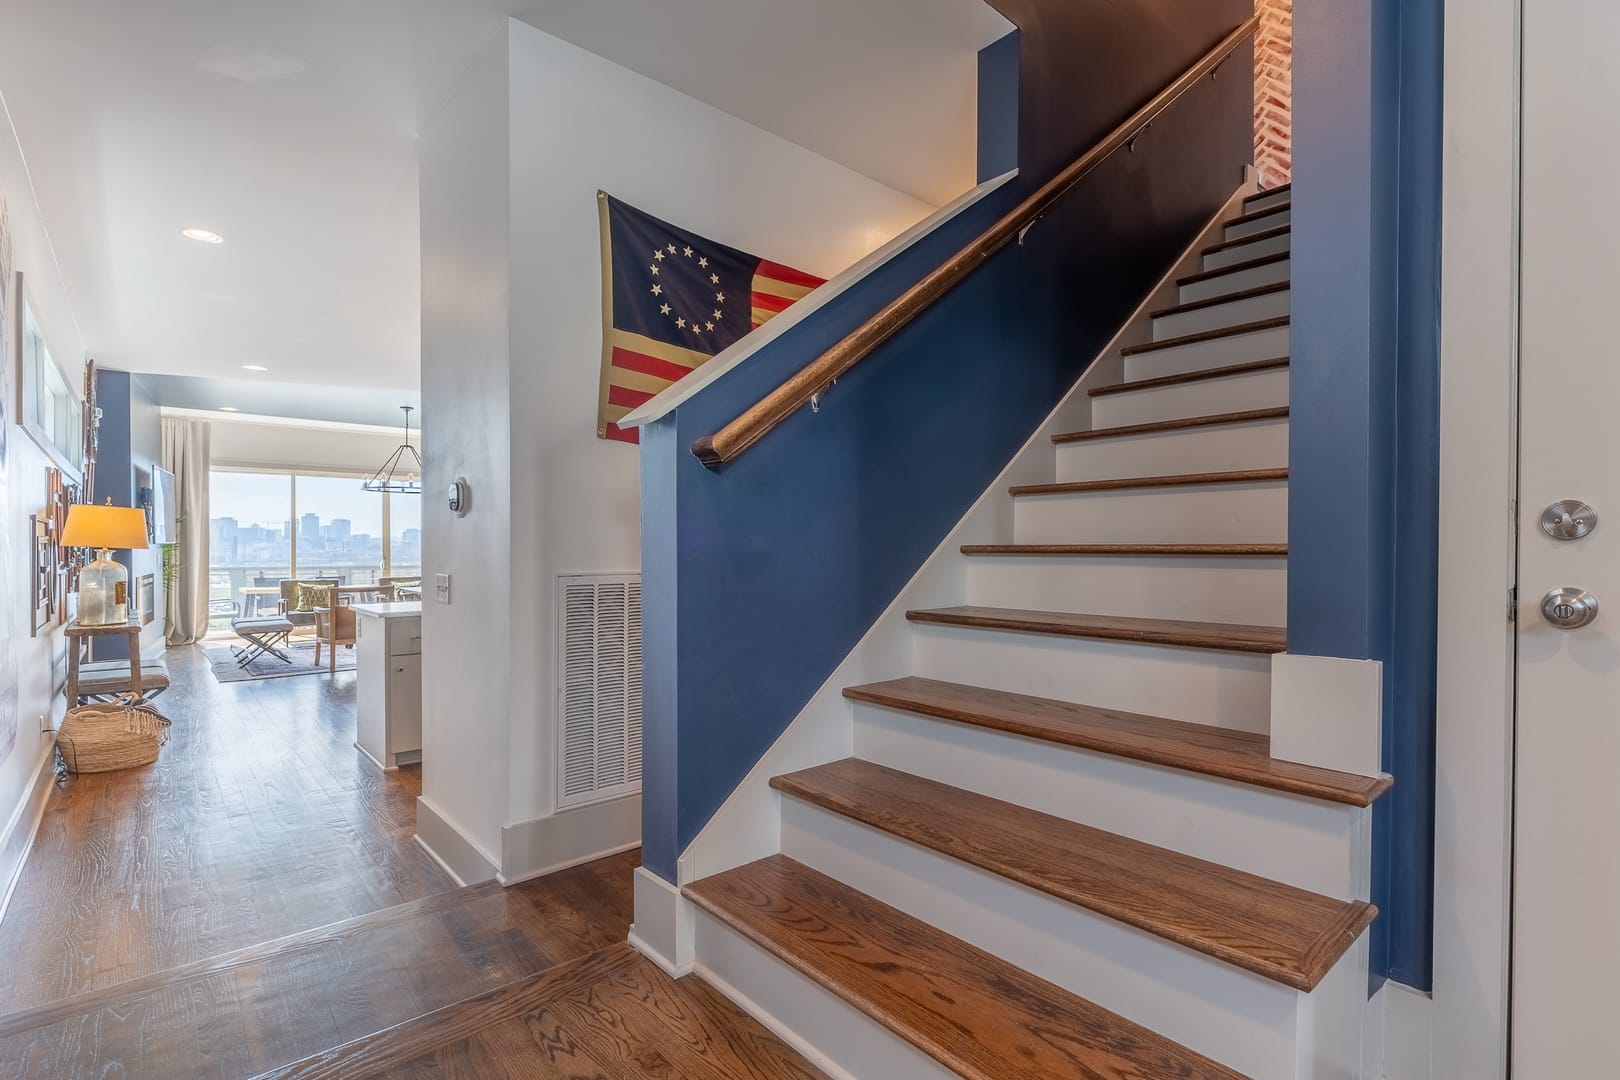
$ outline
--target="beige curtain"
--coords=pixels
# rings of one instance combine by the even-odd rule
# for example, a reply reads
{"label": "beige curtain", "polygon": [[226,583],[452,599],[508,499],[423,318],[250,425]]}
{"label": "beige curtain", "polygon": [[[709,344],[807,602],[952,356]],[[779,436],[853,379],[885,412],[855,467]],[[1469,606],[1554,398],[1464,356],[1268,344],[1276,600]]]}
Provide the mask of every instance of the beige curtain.
{"label": "beige curtain", "polygon": [[175,475],[179,537],[177,550],[178,574],[172,588],[165,591],[166,642],[171,646],[191,644],[201,639],[207,633],[209,590],[209,510],[210,426],[208,422],[166,418],[162,421],[163,467]]}

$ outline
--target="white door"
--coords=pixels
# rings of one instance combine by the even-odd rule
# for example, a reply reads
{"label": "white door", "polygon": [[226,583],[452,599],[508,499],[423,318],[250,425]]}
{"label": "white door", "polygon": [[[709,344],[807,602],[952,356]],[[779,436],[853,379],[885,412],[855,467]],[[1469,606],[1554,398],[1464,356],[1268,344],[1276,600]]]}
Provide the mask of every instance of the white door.
{"label": "white door", "polygon": [[[1514,814],[1514,886],[1512,916],[1511,1047],[1514,1075],[1519,1080],[1555,1080],[1620,1076],[1613,1047],[1620,1020],[1620,336],[1620,209],[1620,84],[1615,81],[1615,43],[1620,40],[1620,4],[1587,0],[1523,0],[1518,674]],[[1601,604],[1595,621],[1578,629],[1561,628],[1542,615],[1543,596],[1560,586],[1585,590]],[[1580,539],[1555,539],[1542,529],[1542,510],[1560,500],[1579,500],[1597,512],[1596,529]],[[1579,619],[1578,602],[1554,614]]]}

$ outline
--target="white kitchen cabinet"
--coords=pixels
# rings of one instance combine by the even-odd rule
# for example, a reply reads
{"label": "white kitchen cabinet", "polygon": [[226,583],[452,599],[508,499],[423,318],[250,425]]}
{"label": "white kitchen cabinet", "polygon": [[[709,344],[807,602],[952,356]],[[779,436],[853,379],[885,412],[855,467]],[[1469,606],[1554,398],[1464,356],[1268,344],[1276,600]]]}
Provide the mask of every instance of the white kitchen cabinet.
{"label": "white kitchen cabinet", "polygon": [[357,694],[357,747],[384,770],[421,761],[422,736],[421,671],[421,602],[401,603],[356,604]]}

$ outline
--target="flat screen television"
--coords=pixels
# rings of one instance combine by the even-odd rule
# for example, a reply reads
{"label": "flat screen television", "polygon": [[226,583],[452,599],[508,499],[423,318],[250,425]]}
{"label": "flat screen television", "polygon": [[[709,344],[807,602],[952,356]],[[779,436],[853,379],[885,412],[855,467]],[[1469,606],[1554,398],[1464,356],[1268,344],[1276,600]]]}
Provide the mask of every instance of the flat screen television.
{"label": "flat screen television", "polygon": [[176,479],[173,473],[158,467],[152,471],[151,503],[148,509],[148,518],[151,535],[150,539],[153,544],[167,544],[178,542],[178,522],[177,518]]}

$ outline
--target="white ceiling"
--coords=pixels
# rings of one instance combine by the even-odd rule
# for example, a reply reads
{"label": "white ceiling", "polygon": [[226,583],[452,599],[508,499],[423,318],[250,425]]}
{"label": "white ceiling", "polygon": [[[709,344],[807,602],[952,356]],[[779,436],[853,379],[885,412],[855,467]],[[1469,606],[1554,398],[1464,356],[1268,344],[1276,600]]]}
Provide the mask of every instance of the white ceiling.
{"label": "white ceiling", "polygon": [[[6,46],[0,81],[88,350],[105,366],[156,373],[381,388],[415,388],[419,382],[416,140],[421,126],[509,13],[928,201],[943,202],[972,182],[972,53],[1008,29],[980,0],[278,0],[0,0]],[[226,243],[203,246],[178,235],[188,225],[218,231]],[[244,376],[242,364],[264,365],[268,375]]]}

